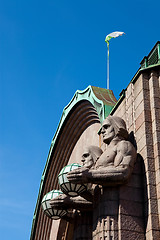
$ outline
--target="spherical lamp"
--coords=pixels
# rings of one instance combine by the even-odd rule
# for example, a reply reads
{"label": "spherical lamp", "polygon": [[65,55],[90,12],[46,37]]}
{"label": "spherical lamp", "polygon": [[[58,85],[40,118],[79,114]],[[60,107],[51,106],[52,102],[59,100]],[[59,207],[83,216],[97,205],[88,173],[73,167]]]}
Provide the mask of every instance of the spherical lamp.
{"label": "spherical lamp", "polygon": [[81,193],[87,190],[87,184],[78,184],[69,182],[68,177],[67,179],[67,174],[71,171],[80,167],[83,167],[79,164],[75,163],[68,165],[63,168],[60,172],[58,176],[58,179],[60,187],[63,193],[69,196],[73,197],[77,196]]}
{"label": "spherical lamp", "polygon": [[51,207],[50,202],[50,200],[60,195],[60,194],[64,194],[61,191],[57,190],[53,190],[49,192],[43,197],[41,204],[44,212],[48,217],[53,219],[56,220],[62,217],[67,214],[67,211],[62,209],[63,210],[58,210]]}

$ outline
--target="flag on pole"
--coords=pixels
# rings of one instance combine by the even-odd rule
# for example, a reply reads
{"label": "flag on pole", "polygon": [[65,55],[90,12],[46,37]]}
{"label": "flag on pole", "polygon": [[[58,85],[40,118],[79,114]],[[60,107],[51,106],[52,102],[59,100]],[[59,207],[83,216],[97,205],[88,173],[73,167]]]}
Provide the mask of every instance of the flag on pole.
{"label": "flag on pole", "polygon": [[107,35],[105,39],[106,44],[107,43],[108,50],[108,54],[107,69],[107,89],[109,89],[109,41],[110,39],[118,37],[124,35],[122,34],[126,34],[124,32],[120,32],[116,31],[117,32],[113,32]]}
{"label": "flag on pole", "polygon": [[116,31],[117,32],[113,32],[107,35],[105,39],[105,41],[107,44],[108,45],[109,45],[109,41],[110,39],[118,37],[124,35],[122,34],[126,34],[124,32],[120,32]]}

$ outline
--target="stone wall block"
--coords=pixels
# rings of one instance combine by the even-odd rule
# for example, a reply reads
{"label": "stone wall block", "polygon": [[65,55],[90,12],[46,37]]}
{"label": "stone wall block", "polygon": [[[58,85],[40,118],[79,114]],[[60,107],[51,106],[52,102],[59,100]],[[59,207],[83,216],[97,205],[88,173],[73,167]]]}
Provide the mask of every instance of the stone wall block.
{"label": "stone wall block", "polygon": [[151,109],[156,108],[156,109],[160,109],[160,100],[157,96],[155,99],[154,97],[154,100],[150,102],[151,106]]}
{"label": "stone wall block", "polygon": [[148,73],[143,73],[142,76],[142,85],[143,83],[142,88],[145,90],[149,90],[149,84],[148,77],[149,79]]}
{"label": "stone wall block", "polygon": [[127,185],[129,187],[142,188],[142,175],[140,174],[136,174],[132,173],[131,177],[128,182]]}
{"label": "stone wall block", "polygon": [[128,127],[128,129],[131,128],[132,124],[133,126],[133,114],[131,114],[130,116],[129,114],[128,123],[127,129]]}
{"label": "stone wall block", "polygon": [[120,200],[119,214],[127,215],[130,216],[143,217],[143,203],[135,202],[134,201]]}
{"label": "stone wall block", "polygon": [[[153,172],[155,168],[153,168],[154,166],[154,154],[153,147],[152,146],[148,146],[148,148],[145,146],[139,153],[143,159],[145,161],[143,162],[149,163],[147,164],[152,166],[150,166],[152,169]],[[147,159],[148,157],[148,161]]]}
{"label": "stone wall block", "polygon": [[131,82],[128,86],[126,92],[127,90],[127,94],[125,94],[129,97],[128,98],[132,95],[132,84]]}
{"label": "stone wall block", "polygon": [[144,122],[144,111],[143,111],[136,120],[135,122],[136,130],[136,131],[141,127]]}
{"label": "stone wall block", "polygon": [[134,93],[135,99],[137,97],[140,92],[141,90],[142,92],[143,86],[143,81],[142,83],[143,79],[142,81],[142,75],[140,75],[140,76],[134,84]]}
{"label": "stone wall block", "polygon": [[143,91],[142,92],[141,90],[135,99],[134,103],[135,105],[135,109],[137,109],[137,108],[142,101],[143,103]]}
{"label": "stone wall block", "polygon": [[156,172],[156,183],[159,184],[160,182],[160,170],[159,168]]}
{"label": "stone wall block", "polygon": [[158,197],[158,204],[159,216],[159,224],[160,222],[160,199]]}
{"label": "stone wall block", "polygon": [[155,171],[159,170],[160,168],[160,156],[159,154],[156,158],[155,156]]}
{"label": "stone wall block", "polygon": [[151,77],[156,78],[156,80],[158,80],[159,74],[158,72],[152,69],[152,71],[150,75],[148,76]]}
{"label": "stone wall block", "polygon": [[147,146],[153,146],[153,138],[151,133],[150,135],[149,131],[146,135],[146,140]]}
{"label": "stone wall block", "polygon": [[[155,230],[159,230],[159,223],[158,214],[152,214],[148,215],[148,216],[146,220],[147,225],[146,229],[146,233],[147,232]],[[157,240],[156,238],[155,240]]]}
{"label": "stone wall block", "polygon": [[159,139],[160,131],[160,121],[158,120],[154,121],[156,120],[153,120],[152,125],[153,130],[153,134],[157,134],[156,138],[157,136]]}
{"label": "stone wall block", "polygon": [[[152,87],[154,86],[150,87],[150,95],[151,101],[154,100],[155,97],[159,97],[159,87],[158,86]],[[158,82],[158,81],[157,80],[157,82]]]}
{"label": "stone wall block", "polygon": [[157,215],[158,214],[158,210],[157,206],[158,208],[157,203],[157,199],[149,199],[149,204],[148,213],[153,215],[153,214]]}
{"label": "stone wall block", "polygon": [[144,233],[144,222],[143,224],[142,218],[131,216],[121,214],[120,219],[121,224],[120,229],[133,231],[137,232]]}
{"label": "stone wall block", "polygon": [[154,147],[154,154],[155,158],[158,156],[160,156],[160,142],[159,142],[155,144],[154,143],[153,149]]}
{"label": "stone wall block", "polygon": [[[134,174],[141,175],[142,171],[141,173],[141,162],[140,164],[138,159],[137,157],[136,163],[135,163],[132,175]],[[127,182],[127,186],[130,186],[128,184]],[[133,177],[131,175],[131,178],[130,179]],[[130,181],[131,180],[129,180],[129,181]]]}
{"label": "stone wall block", "polygon": [[132,101],[129,105],[128,110],[128,116],[130,117],[132,115],[133,111]]}
{"label": "stone wall block", "polygon": [[160,239],[160,231],[159,230],[155,231],[157,230],[153,230],[152,235],[153,235],[153,239],[157,240]]}
{"label": "stone wall block", "polygon": [[[135,131],[134,127],[133,122],[130,126],[129,128],[128,126],[128,131],[129,133],[133,131],[134,133]],[[135,135],[135,137],[136,137],[136,136]]]}
{"label": "stone wall block", "polygon": [[107,200],[117,200],[118,199],[118,195],[119,187],[113,188],[115,187],[111,188],[112,187],[109,188],[103,187],[103,195],[101,197],[103,202],[104,199],[104,201]]}
{"label": "stone wall block", "polygon": [[[160,201],[160,182],[157,186],[157,197]],[[160,209],[160,202],[158,204]]]}
{"label": "stone wall block", "polygon": [[137,140],[137,150],[140,154],[143,148],[144,149],[146,146],[146,139],[144,135],[138,142]]}
{"label": "stone wall block", "polygon": [[146,173],[147,185],[156,185],[156,176],[155,171],[146,171]]}
{"label": "stone wall block", "polygon": [[124,98],[117,109],[116,110],[114,114],[114,116],[118,116],[124,119],[125,121],[126,115],[125,117],[126,113],[126,102],[125,98]]}
{"label": "stone wall block", "polygon": [[144,190],[145,202],[148,202],[149,199],[153,199],[156,200],[157,198],[157,193],[155,185],[153,185],[149,184],[149,185],[144,187]]}
{"label": "stone wall block", "polygon": [[150,231],[146,233],[146,240],[156,240],[160,239],[160,236],[159,231],[153,230],[154,231]]}
{"label": "stone wall block", "polygon": [[151,123],[151,114],[150,110],[144,110],[138,117],[136,120],[136,132],[139,128],[144,122],[144,120],[146,124],[146,122],[149,123],[147,122]]}
{"label": "stone wall block", "polygon": [[147,157],[149,158],[144,159],[145,167],[145,172],[149,172],[148,171],[154,172],[155,170],[155,165],[154,158],[151,158]]}
{"label": "stone wall block", "polygon": [[[146,109],[147,111],[148,107],[147,109],[146,104],[145,106],[143,100],[137,107],[135,110],[135,118],[137,119],[140,114]],[[149,104],[149,103],[148,102],[148,104]]]}
{"label": "stone wall block", "polygon": [[134,188],[123,186],[120,189],[119,195],[119,199],[130,201],[141,202],[143,202],[142,195],[142,190],[138,188]]}
{"label": "stone wall block", "polygon": [[156,144],[160,143],[160,132],[159,131],[155,131],[157,132],[153,133],[153,138],[154,144]]}
{"label": "stone wall block", "polygon": [[155,123],[159,123],[160,119],[160,109],[152,109],[151,114],[152,118],[152,122],[155,121],[157,122]]}
{"label": "stone wall block", "polygon": [[110,201],[109,200],[105,202],[103,202],[100,206],[100,216],[116,215],[118,215],[118,205],[117,201],[112,201],[114,200]]}
{"label": "stone wall block", "polygon": [[149,77],[149,84],[150,88],[153,87],[159,87],[158,81],[158,77],[159,77],[157,73],[158,72],[152,72]]}
{"label": "stone wall block", "polygon": [[121,230],[120,235],[121,233],[121,238],[120,236],[119,240],[145,240],[145,237],[143,233],[139,233],[134,231]]}
{"label": "stone wall block", "polygon": [[142,123],[142,124],[138,129],[136,132],[136,141],[139,141],[143,136],[144,138],[145,131],[146,133],[146,128],[145,123]]}
{"label": "stone wall block", "polygon": [[121,117],[125,122],[126,120],[126,109],[124,104],[123,107],[119,109],[116,113],[116,114],[113,115],[118,116]]}

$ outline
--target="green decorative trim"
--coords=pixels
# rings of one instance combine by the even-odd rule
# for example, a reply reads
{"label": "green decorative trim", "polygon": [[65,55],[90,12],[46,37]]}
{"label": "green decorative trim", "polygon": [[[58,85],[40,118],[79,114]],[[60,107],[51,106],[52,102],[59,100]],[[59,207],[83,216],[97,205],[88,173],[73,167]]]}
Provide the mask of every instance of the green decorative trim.
{"label": "green decorative trim", "polygon": [[158,41],[152,49],[148,55],[149,56],[145,56],[142,60],[140,64],[141,64],[141,67],[142,69],[147,67],[150,66],[154,65],[160,62],[160,41]]}

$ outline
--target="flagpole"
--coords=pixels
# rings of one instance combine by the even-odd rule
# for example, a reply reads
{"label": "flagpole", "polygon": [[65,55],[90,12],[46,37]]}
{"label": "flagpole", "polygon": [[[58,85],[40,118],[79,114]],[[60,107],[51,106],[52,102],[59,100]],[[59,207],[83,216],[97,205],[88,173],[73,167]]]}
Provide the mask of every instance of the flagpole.
{"label": "flagpole", "polygon": [[107,64],[107,89],[109,89],[109,40],[113,38],[116,38],[123,35],[124,34],[126,33],[122,32],[116,31],[117,32],[113,32],[111,33],[106,36],[105,41],[107,44],[108,51]]}
{"label": "flagpole", "polygon": [[108,54],[106,55],[108,55],[107,60],[107,89],[109,89],[109,41],[107,44],[108,52],[107,50]]}

